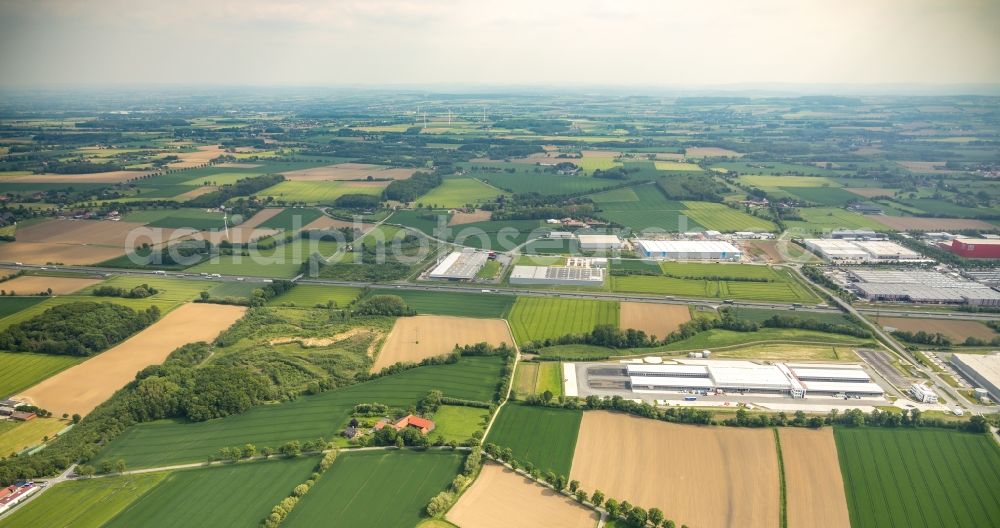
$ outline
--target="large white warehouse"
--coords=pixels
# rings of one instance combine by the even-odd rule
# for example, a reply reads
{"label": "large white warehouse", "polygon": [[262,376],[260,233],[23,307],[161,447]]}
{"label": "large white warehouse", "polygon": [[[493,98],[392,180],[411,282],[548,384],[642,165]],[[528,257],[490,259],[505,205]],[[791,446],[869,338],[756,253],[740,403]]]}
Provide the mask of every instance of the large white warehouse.
{"label": "large white warehouse", "polygon": [[557,266],[548,267],[542,266],[525,266],[519,265],[514,267],[509,278],[510,284],[527,285],[554,285],[587,286],[599,287],[603,285],[605,276],[605,269],[597,267],[579,267]]}
{"label": "large white warehouse", "polygon": [[746,361],[694,361],[688,360],[683,363],[673,364],[629,364],[626,368],[632,390],[642,392],[712,392],[784,395],[799,399],[808,395],[825,396],[843,395],[852,396],[881,397],[885,392],[859,365],[782,364],[764,365]]}
{"label": "large white warehouse", "polygon": [[738,260],[741,256],[741,251],[731,243],[723,241],[675,240],[650,240],[638,239],[634,244],[639,255],[646,258],[661,259],[692,260]]}

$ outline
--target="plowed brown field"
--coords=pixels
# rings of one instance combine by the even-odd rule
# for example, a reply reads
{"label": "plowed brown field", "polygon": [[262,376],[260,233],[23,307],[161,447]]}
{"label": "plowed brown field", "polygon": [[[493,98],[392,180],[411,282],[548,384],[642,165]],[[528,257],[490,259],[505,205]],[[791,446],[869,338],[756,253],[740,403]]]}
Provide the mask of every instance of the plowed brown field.
{"label": "plowed brown field", "polygon": [[378,372],[383,368],[401,362],[418,362],[424,359],[450,353],[456,344],[463,345],[485,342],[495,345],[503,343],[514,344],[507,325],[503,320],[426,315],[428,316],[401,317],[397,319],[372,368],[372,372]]}
{"label": "plowed brown field", "polygon": [[834,436],[831,427],[818,430],[786,427],[779,429],[785,473],[788,511],[788,525],[792,528],[818,527],[833,528],[850,528],[850,520]]}
{"label": "plowed brown field", "polygon": [[499,465],[488,463],[483,468],[479,477],[447,514],[446,519],[463,528],[593,528],[599,517],[594,511],[582,506],[571,499]]}
{"label": "plowed brown field", "polygon": [[998,334],[981,322],[966,320],[895,317],[878,317],[877,321],[880,325],[892,327],[900,330],[913,332],[924,331],[930,333],[940,333],[949,337],[954,341],[961,342],[968,337],[974,337],[989,341]]}
{"label": "plowed brown field", "polygon": [[45,291],[50,287],[54,295],[63,295],[72,293],[102,281],[98,279],[77,278],[69,277],[54,277],[25,275],[0,283],[0,288],[9,293],[14,292],[21,295],[33,295]]}
{"label": "plowed brown field", "polygon": [[171,352],[182,345],[199,341],[211,341],[241,317],[247,311],[245,307],[193,303],[180,306],[149,327],[111,349],[51,377],[19,394],[15,399],[27,401],[50,411],[57,416],[64,413],[85,415],[134,378],[138,371],[150,365],[162,363]]}
{"label": "plowed brown field", "polygon": [[653,335],[661,338],[665,337],[675,330],[682,324],[690,320],[690,311],[687,305],[679,305],[632,302],[620,302],[620,328],[641,330],[648,335]]}
{"label": "plowed brown field", "polygon": [[772,430],[679,425],[617,413],[598,411],[584,413],[572,465],[571,478],[579,480],[584,490],[601,489],[606,495],[647,508],[658,507],[679,525],[683,523],[701,528],[757,527],[772,528],[779,523],[779,482],[776,450]]}

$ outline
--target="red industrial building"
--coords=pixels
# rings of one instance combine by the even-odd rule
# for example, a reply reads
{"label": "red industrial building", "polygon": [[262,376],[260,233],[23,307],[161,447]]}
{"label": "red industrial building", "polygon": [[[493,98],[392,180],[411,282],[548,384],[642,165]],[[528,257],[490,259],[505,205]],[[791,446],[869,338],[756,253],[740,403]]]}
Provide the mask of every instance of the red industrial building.
{"label": "red industrial building", "polygon": [[966,258],[1000,259],[1000,239],[984,239],[958,238],[953,240],[949,250],[953,253]]}

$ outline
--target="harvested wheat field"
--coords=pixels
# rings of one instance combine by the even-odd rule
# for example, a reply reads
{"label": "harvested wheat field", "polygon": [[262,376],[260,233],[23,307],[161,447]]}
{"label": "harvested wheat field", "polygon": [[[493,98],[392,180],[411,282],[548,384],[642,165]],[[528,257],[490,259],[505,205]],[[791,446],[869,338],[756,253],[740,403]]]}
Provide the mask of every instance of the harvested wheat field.
{"label": "harvested wheat field", "polygon": [[154,324],[114,347],[79,364],[61,372],[28,389],[16,397],[51,411],[57,416],[64,413],[85,415],[134,378],[137,372],[150,365],[162,363],[171,352],[182,345],[199,341],[211,341],[240,318],[247,311],[245,307],[195,303],[189,303],[176,308]]}
{"label": "harvested wheat field", "polygon": [[180,169],[196,167],[208,164],[213,159],[226,154],[225,150],[216,145],[199,146],[196,151],[188,152],[176,152],[171,154],[176,155],[180,161],[169,164],[169,169]]}
{"label": "harvested wheat field", "polygon": [[680,153],[655,153],[655,160],[674,161],[681,161],[685,159],[685,155]]}
{"label": "harvested wheat field", "polygon": [[617,151],[605,150],[582,150],[582,156],[586,158],[615,158],[621,155],[621,152]]}
{"label": "harvested wheat field", "polygon": [[648,335],[652,335],[662,338],[668,335],[690,319],[690,311],[687,305],[679,305],[632,302],[620,302],[620,328],[641,330]]}
{"label": "harvested wheat field", "polygon": [[898,330],[913,332],[941,333],[956,342],[963,342],[968,336],[990,341],[998,334],[981,322],[968,320],[942,319],[899,317],[879,317],[875,319],[880,325],[894,328]]}
{"label": "harvested wheat field", "polygon": [[359,223],[331,218],[332,217],[323,216],[303,226],[302,230],[332,230],[344,228],[359,229],[363,232],[366,232],[375,226],[370,223]]}
{"label": "harvested wheat field", "polygon": [[67,265],[83,265],[99,263],[123,255],[125,251],[124,247],[96,246],[85,246],[66,244],[32,243],[24,242],[0,243],[0,261],[21,262],[35,264],[60,263]]}
{"label": "harvested wheat field", "polygon": [[111,171],[107,172],[76,174],[38,174],[15,177],[5,180],[9,183],[119,183],[128,181],[150,173],[145,171]]}
{"label": "harvested wheat field", "polygon": [[133,248],[145,242],[157,245],[195,233],[192,229],[170,229],[146,227],[143,223],[84,220],[51,219],[17,230],[17,243],[21,242],[55,244],[68,244],[80,246],[96,245],[114,247],[124,252],[125,247]]}
{"label": "harvested wheat field", "polygon": [[852,188],[848,187],[843,189],[860,196],[868,198],[883,196],[893,196],[898,189],[882,188]]}
{"label": "harvested wheat field", "polygon": [[369,176],[381,180],[390,179],[394,180],[410,178],[416,170],[412,168],[389,168],[379,165],[359,163],[344,163],[332,165],[291,171],[283,173],[288,181],[327,181],[364,180]]}
{"label": "harvested wheat field", "polygon": [[592,528],[600,517],[595,512],[571,499],[497,464],[487,463],[483,467],[479,477],[447,514],[446,519],[463,528],[569,528],[573,527]]}
{"label": "harvested wheat field", "polygon": [[686,156],[692,158],[717,157],[741,157],[744,155],[732,150],[716,147],[690,147],[685,149]]}
{"label": "harvested wheat field", "polygon": [[834,436],[831,427],[817,430],[787,427],[779,429],[786,484],[788,525],[793,528],[805,527],[850,528],[850,520]]}
{"label": "harvested wheat field", "polygon": [[492,213],[489,211],[476,210],[472,213],[460,212],[455,212],[449,220],[448,224],[449,226],[460,225],[491,220]]}
{"label": "harvested wheat field", "polygon": [[95,279],[64,277],[57,277],[24,275],[1,283],[0,287],[9,293],[14,292],[23,295],[33,295],[51,288],[52,294],[59,295],[70,294],[89,286],[103,282],[99,279]]}
{"label": "harvested wheat field", "polygon": [[683,523],[701,528],[756,527],[771,528],[779,524],[779,478],[775,443],[772,430],[679,425],[618,413],[596,411],[584,413],[575,450],[570,478],[579,480],[584,490],[600,489],[609,497],[623,499],[645,508],[658,507],[679,524]]}
{"label": "harvested wheat field", "polygon": [[422,315],[411,317],[402,317],[397,319],[372,368],[372,372],[376,372],[384,368],[399,362],[418,362],[426,358],[447,354],[453,351],[455,344],[464,345],[485,342],[495,345],[503,343],[514,345],[506,321],[498,319],[486,319],[443,316]]}
{"label": "harvested wheat field", "polygon": [[864,215],[868,219],[879,223],[898,231],[921,231],[954,230],[973,229],[994,230],[995,226],[982,220],[968,219],[946,218],[902,217],[879,215]]}

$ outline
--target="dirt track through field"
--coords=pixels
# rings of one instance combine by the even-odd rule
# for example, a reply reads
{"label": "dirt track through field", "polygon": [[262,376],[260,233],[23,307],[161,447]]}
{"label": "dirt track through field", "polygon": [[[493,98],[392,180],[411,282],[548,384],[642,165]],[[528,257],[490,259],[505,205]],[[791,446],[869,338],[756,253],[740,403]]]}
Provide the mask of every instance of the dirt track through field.
{"label": "dirt track through field", "polygon": [[54,277],[25,275],[0,283],[0,289],[4,290],[9,293],[14,292],[21,295],[33,295],[45,291],[50,287],[54,295],[63,295],[73,293],[84,288],[102,282],[98,279],[75,278],[69,277]]}
{"label": "dirt track through field", "polygon": [[690,320],[690,311],[687,305],[678,305],[632,302],[620,302],[620,328],[641,330],[648,335],[653,335],[659,338],[665,337],[680,327],[680,325]]}
{"label": "dirt track through field", "polygon": [[29,401],[52,412],[56,417],[64,413],[85,415],[107,399],[116,391],[133,379],[138,371],[150,365],[162,363],[173,350],[185,344],[200,341],[211,341],[241,317],[246,311],[245,307],[193,303],[183,305],[167,314],[154,324],[111,349],[57,374],[26,390],[14,399]]}
{"label": "dirt track through field", "polygon": [[496,464],[489,463],[484,465],[479,477],[447,514],[446,519],[463,528],[570,528],[575,527],[592,528],[598,519],[596,512],[580,505],[573,500]]}
{"label": "dirt track through field", "polygon": [[788,513],[788,525],[792,528],[809,527],[840,528],[850,528],[850,520],[839,462],[837,449],[831,427],[818,430],[786,427],[779,429],[785,473]]}
{"label": "dirt track through field", "polygon": [[962,342],[968,337],[974,337],[988,341],[997,336],[996,332],[981,322],[966,320],[896,317],[880,317],[876,319],[880,325],[892,327],[899,330],[914,332],[924,331],[928,333],[940,333],[947,336],[957,342]]}
{"label": "dirt track through field", "polygon": [[679,425],[617,413],[597,411],[584,413],[572,465],[571,478],[580,481],[582,490],[600,489],[608,496],[647,508],[660,507],[679,527],[682,523],[701,528],[726,528],[737,526],[752,528],[773,528],[779,524],[779,483],[776,450],[772,431],[768,429],[752,429]]}
{"label": "dirt track through field", "polygon": [[399,362],[418,362],[424,359],[450,353],[456,344],[463,345],[485,342],[495,345],[506,343],[512,346],[513,340],[504,321],[497,319],[485,319],[442,316],[423,315],[411,317],[400,317],[396,321],[372,368],[372,372],[377,372],[384,368]]}

